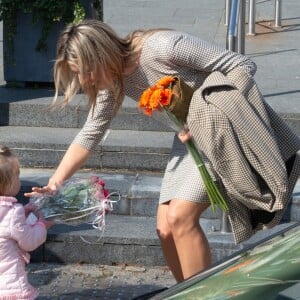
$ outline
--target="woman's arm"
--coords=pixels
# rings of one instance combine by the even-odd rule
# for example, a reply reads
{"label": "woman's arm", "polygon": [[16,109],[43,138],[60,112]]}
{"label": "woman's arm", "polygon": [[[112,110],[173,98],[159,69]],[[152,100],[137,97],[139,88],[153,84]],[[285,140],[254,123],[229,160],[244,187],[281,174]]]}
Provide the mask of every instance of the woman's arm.
{"label": "woman's arm", "polygon": [[78,144],[71,144],[68,149],[56,170],[49,180],[48,185],[52,190],[56,190],[64,181],[68,179],[77,171],[83,166],[90,156],[91,151]]}
{"label": "woman's arm", "polygon": [[58,187],[66,180],[68,179],[86,163],[91,154],[96,148],[109,126],[113,116],[113,107],[114,101],[113,94],[108,92],[103,92],[98,95],[96,104],[94,110],[91,108],[86,122],[69,147],[64,156],[53,175],[51,177],[47,185],[41,188],[37,187],[32,187],[32,192],[23,194],[27,197],[31,197],[36,193],[56,192]]}
{"label": "woman's arm", "polygon": [[44,193],[48,192],[51,193],[55,193],[59,187],[63,182],[71,177],[76,171],[80,169],[83,164],[87,161],[90,155],[90,153],[92,152],[78,144],[71,144],[66,152],[64,156],[53,175],[51,177],[47,185],[43,187],[32,187],[32,192],[24,193],[24,196],[31,197],[37,193]]}

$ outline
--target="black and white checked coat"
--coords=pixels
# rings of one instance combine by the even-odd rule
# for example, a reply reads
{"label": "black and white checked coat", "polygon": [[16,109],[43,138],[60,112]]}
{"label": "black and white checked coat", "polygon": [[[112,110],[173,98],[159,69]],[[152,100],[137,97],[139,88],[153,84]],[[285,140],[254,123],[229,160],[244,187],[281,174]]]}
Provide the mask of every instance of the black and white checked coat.
{"label": "black and white checked coat", "polygon": [[279,223],[291,198],[294,187],[300,172],[300,156],[296,153],[300,148],[300,140],[279,117],[263,99],[253,79],[241,69],[234,69],[226,75],[219,72],[213,72],[193,95],[188,118],[188,124],[193,136],[199,147],[208,158],[222,183],[224,192],[229,208],[229,218],[232,226],[235,239],[237,243],[249,238],[253,233],[260,229],[272,227]]}
{"label": "black and white checked coat", "polygon": [[[256,199],[251,202],[250,209],[244,202],[250,187],[244,188],[244,178],[240,174],[245,174],[254,167],[243,168],[232,173],[232,165],[244,167],[243,163],[237,163],[244,154],[239,147],[239,132],[233,131],[226,141],[216,138],[225,128],[231,128],[230,120],[212,101],[205,108],[206,102],[201,91],[203,83],[208,84],[215,74],[227,75],[231,85],[237,84],[240,74],[244,74],[250,81],[256,70],[255,64],[248,57],[224,49],[182,32],[170,31],[159,31],[144,40],[138,67],[133,73],[125,77],[125,94],[138,102],[142,92],[148,87],[153,85],[162,77],[168,75],[179,76],[196,91],[191,104],[188,121],[191,130],[200,148],[207,158],[207,164],[213,178],[217,179],[219,186],[223,188],[230,207],[230,218],[235,238],[237,243],[251,236],[259,227],[260,221],[253,227],[254,222],[249,211],[255,207],[254,202],[260,202],[260,197],[256,195]],[[166,170],[161,189],[160,204],[175,198],[198,202],[209,202],[200,174],[192,158],[187,154],[185,146],[179,142],[175,135],[172,152]],[[97,103],[93,115],[90,113],[84,126],[72,143],[77,143],[90,150],[94,149],[103,137],[111,122],[114,98],[112,93],[108,91],[103,91],[98,94]],[[211,146],[219,142],[218,148],[224,150],[218,154],[232,153],[236,160],[232,161],[225,160],[223,165],[214,151],[216,148]],[[289,134],[280,149],[285,154],[290,157],[299,149],[299,141],[295,142],[296,146],[289,150],[288,142]],[[266,115],[260,116],[260,110],[254,104],[248,104],[248,109],[259,119],[263,119]],[[223,180],[229,180],[243,197],[241,202]],[[231,103],[247,102],[249,96],[246,91],[246,97],[234,99],[227,97],[226,105]],[[267,153],[258,149],[250,149],[254,157],[259,156],[263,160]],[[214,93],[220,104],[227,93],[221,89],[220,93]],[[247,124],[252,132],[260,129],[254,121]],[[281,121],[271,109],[267,107],[274,115],[274,126],[281,125]],[[265,209],[269,205],[271,209],[283,211],[283,207],[269,204],[260,209]],[[203,117],[205,117],[207,130],[199,127]],[[269,171],[278,166],[276,162],[269,164]],[[289,187],[291,191],[295,183],[295,179]],[[216,79],[227,78],[224,76],[216,76]],[[264,137],[268,137],[270,133],[266,133]],[[247,138],[243,143],[247,144]],[[207,131],[211,135],[206,135]],[[284,204],[286,207],[287,199]]]}

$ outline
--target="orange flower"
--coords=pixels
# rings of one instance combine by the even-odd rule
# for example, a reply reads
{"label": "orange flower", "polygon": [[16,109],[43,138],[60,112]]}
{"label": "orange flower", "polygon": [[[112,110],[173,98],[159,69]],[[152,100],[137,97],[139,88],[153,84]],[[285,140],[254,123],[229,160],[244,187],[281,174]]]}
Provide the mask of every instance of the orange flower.
{"label": "orange flower", "polygon": [[145,115],[151,116],[153,111],[152,109],[148,108],[144,108],[144,111],[143,111]]}
{"label": "orange flower", "polygon": [[166,106],[170,104],[171,100],[172,93],[171,89],[170,84],[176,80],[174,78],[170,76],[166,76],[161,79],[153,86],[147,89],[143,92],[141,97],[139,101],[138,107],[141,108],[146,115],[151,115],[154,110],[160,110],[162,106]]}
{"label": "orange flower", "polygon": [[169,105],[171,101],[172,91],[170,89],[166,89],[162,91],[161,92],[160,97],[160,101],[161,105],[166,106],[168,106]]}
{"label": "orange flower", "polygon": [[169,87],[171,83],[173,83],[175,81],[174,77],[170,76],[167,76],[162,78],[157,82],[156,86],[157,85],[158,87],[162,87],[160,86],[167,88],[165,87]]}
{"label": "orange flower", "polygon": [[138,106],[139,108],[146,107],[148,106],[150,97],[151,97],[152,92],[151,88],[148,88],[148,89],[144,91],[140,99]]}
{"label": "orange flower", "polygon": [[157,110],[160,106],[160,100],[161,90],[157,89],[159,90],[154,90],[150,97],[149,102],[149,107],[153,110]]}

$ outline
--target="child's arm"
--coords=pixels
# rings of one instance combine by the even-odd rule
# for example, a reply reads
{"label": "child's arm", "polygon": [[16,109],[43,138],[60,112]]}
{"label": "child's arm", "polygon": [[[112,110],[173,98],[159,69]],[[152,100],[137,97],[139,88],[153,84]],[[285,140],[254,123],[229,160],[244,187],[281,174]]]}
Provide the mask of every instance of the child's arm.
{"label": "child's arm", "polygon": [[30,225],[26,223],[25,211],[23,205],[15,205],[13,214],[12,219],[10,225],[10,230],[12,238],[16,240],[21,248],[26,251],[32,251],[41,245],[46,241],[47,233],[47,226],[49,229],[49,224],[46,223],[49,221],[39,220],[35,225]]}

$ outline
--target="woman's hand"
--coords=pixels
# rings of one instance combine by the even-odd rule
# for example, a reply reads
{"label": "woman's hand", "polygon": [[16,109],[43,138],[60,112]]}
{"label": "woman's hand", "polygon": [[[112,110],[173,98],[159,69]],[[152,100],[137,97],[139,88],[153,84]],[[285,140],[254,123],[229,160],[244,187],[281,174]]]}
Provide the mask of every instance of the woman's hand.
{"label": "woman's hand", "polygon": [[50,178],[48,183],[46,186],[42,187],[32,187],[32,192],[23,193],[25,197],[30,197],[34,196],[38,194],[43,194],[47,193],[53,195],[57,192],[58,189],[61,184],[55,181],[54,179]]}
{"label": "woman's hand", "polygon": [[180,131],[178,134],[178,137],[182,143],[184,143],[188,141],[192,136],[190,132],[191,131],[185,130],[184,131]]}

